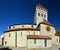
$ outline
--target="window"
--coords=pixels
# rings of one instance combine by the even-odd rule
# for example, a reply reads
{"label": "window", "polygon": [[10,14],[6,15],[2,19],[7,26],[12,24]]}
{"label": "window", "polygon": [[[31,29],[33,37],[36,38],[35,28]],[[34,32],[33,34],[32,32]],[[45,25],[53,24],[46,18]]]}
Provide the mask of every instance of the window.
{"label": "window", "polygon": [[50,31],[50,27],[47,26],[47,31]]}
{"label": "window", "polygon": [[47,15],[44,15],[44,19],[46,16]]}
{"label": "window", "polygon": [[35,36],[35,31],[34,34]]}
{"label": "window", "polygon": [[36,39],[34,39],[34,44],[36,44]]}
{"label": "window", "polygon": [[22,36],[22,31],[21,33],[21,38]]}
{"label": "window", "polygon": [[38,16],[40,16],[40,13],[38,13]]}
{"label": "window", "polygon": [[15,28],[14,25],[13,28]]}
{"label": "window", "polygon": [[45,47],[47,47],[47,39],[45,39]]}
{"label": "window", "polygon": [[31,27],[33,28],[33,24]]}
{"label": "window", "polygon": [[5,41],[5,44],[7,44],[7,41]]}
{"label": "window", "polygon": [[30,31],[29,34],[30,36]]}
{"label": "window", "polygon": [[11,37],[11,34],[9,32],[9,37]]}
{"label": "window", "polygon": [[24,25],[21,26],[24,27]]}
{"label": "window", "polygon": [[39,7],[39,9],[40,9],[40,8]]}
{"label": "window", "polygon": [[43,17],[43,14],[40,15]]}

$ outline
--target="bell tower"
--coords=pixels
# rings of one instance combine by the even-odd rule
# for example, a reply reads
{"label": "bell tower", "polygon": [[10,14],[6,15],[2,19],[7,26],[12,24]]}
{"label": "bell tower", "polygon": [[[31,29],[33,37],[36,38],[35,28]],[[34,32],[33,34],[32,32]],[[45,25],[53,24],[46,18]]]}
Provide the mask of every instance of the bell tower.
{"label": "bell tower", "polygon": [[37,24],[37,25],[45,19],[46,20],[48,20],[47,13],[47,9],[43,6],[41,4],[37,4],[35,9],[34,18],[34,23]]}

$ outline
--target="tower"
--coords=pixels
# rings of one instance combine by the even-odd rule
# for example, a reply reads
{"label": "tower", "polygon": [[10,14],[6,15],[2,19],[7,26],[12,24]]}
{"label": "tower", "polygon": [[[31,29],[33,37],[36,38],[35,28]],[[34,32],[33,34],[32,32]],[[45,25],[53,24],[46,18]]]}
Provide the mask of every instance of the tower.
{"label": "tower", "polygon": [[37,4],[39,5],[36,5],[34,16],[34,23],[37,24],[37,25],[45,19],[45,20],[49,20],[47,18],[47,9],[43,6],[41,4]]}

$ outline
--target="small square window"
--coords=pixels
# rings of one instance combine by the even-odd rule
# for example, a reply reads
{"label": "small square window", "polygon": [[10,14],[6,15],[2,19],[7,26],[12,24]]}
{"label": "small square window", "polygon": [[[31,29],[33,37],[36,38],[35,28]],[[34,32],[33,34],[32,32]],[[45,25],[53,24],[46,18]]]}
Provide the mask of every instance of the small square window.
{"label": "small square window", "polygon": [[24,27],[24,25],[21,26]]}
{"label": "small square window", "polygon": [[7,41],[5,41],[5,44],[7,44]]}

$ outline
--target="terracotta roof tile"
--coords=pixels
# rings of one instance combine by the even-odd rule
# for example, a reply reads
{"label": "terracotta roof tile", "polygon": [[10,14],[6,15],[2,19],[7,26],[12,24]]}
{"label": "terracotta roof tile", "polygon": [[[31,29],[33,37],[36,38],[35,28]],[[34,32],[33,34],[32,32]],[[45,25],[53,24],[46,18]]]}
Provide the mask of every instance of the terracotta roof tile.
{"label": "terracotta roof tile", "polygon": [[48,10],[41,4],[37,4],[38,7],[43,8],[46,10]]}
{"label": "terracotta roof tile", "polygon": [[45,24],[52,26],[52,24],[48,22],[48,21],[44,19],[44,20],[40,23]]}
{"label": "terracotta roof tile", "polygon": [[30,39],[36,39],[34,38],[39,39],[52,39],[48,36],[38,35],[27,35],[27,38]]}
{"label": "terracotta roof tile", "polygon": [[26,30],[30,30],[39,31],[41,29],[29,28],[21,28],[17,29],[13,29],[6,31],[4,31],[4,33],[12,31],[20,31],[23,30],[21,31]]}

